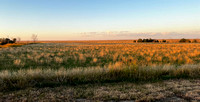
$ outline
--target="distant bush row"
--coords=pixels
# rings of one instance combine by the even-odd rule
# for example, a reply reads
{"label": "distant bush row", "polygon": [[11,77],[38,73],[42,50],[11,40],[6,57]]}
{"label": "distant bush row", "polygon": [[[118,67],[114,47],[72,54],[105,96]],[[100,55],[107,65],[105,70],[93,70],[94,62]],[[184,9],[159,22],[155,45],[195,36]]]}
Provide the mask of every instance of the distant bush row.
{"label": "distant bush row", "polygon": [[4,45],[10,43],[16,43],[16,38],[13,38],[13,40],[11,40],[8,38],[0,38],[0,45]]}
{"label": "distant bush row", "polygon": [[[182,38],[182,40],[181,38],[179,42],[182,43],[190,43],[192,42],[188,39]],[[197,43],[197,40],[193,40],[193,43]]]}
{"label": "distant bush row", "polygon": [[[139,43],[144,42],[148,42],[161,43],[165,43],[169,41],[163,39],[163,40],[160,41],[156,39],[150,39],[152,38],[146,39],[141,39],[141,38],[137,40],[133,40],[133,42],[138,42]],[[188,39],[183,38],[181,39],[177,42],[184,43],[192,43],[190,42],[194,43],[197,43],[198,41],[194,39],[193,41],[192,41]]]}
{"label": "distant bush row", "polygon": [[150,39],[142,39],[134,40],[134,42],[153,42],[157,43],[162,42],[166,42],[166,40],[158,41],[160,40],[154,39],[148,38]]}

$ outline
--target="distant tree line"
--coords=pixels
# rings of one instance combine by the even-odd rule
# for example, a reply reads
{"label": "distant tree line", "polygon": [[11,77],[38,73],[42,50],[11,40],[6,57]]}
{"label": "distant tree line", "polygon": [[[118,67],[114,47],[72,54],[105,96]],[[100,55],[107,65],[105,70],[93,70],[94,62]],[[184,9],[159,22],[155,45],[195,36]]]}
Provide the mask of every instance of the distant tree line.
{"label": "distant tree line", "polygon": [[138,39],[138,42],[160,42],[158,40],[154,39],[150,39],[152,38],[148,39]]}
{"label": "distant tree line", "polygon": [[[133,42],[143,43],[141,42],[147,43],[148,42],[157,43],[161,42],[159,43],[164,43],[168,42],[168,41],[164,39],[159,41],[160,40],[154,39],[150,39],[152,38],[146,39],[141,39],[141,38],[137,40],[133,40]],[[192,41],[188,39],[183,38],[181,39],[177,42],[184,43],[192,43],[190,42],[194,43],[198,43],[199,42],[195,39]]]}
{"label": "distant tree line", "polygon": [[183,38],[178,41],[181,43],[197,43],[199,42],[195,39],[192,41],[188,39]]}
{"label": "distant tree line", "polygon": [[[14,43],[18,42],[18,44],[21,40],[21,38],[19,37],[11,39],[8,37],[6,38],[0,38],[0,45],[3,45],[11,43],[11,44]],[[31,38],[33,41],[34,44],[38,39],[38,36],[36,34],[32,34]]]}
{"label": "distant tree line", "polygon": [[134,42],[139,42],[137,43],[144,42],[153,42],[157,43],[162,42],[168,42],[165,40],[160,41],[156,39],[152,39],[150,38],[148,39],[142,39],[134,40]]}
{"label": "distant tree line", "polygon": [[16,38],[13,38],[12,40],[8,38],[0,38],[0,44],[3,45],[10,43],[16,43]]}

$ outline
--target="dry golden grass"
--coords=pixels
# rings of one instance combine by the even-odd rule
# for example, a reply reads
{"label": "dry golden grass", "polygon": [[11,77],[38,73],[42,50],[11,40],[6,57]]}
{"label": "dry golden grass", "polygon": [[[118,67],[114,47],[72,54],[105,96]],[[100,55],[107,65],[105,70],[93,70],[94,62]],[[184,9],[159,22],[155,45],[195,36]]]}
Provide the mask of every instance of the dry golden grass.
{"label": "dry golden grass", "polygon": [[[99,44],[82,44],[78,45],[68,45],[65,46],[69,48],[69,50],[75,50],[71,53],[74,55],[73,53],[79,54],[79,59],[81,60],[85,59],[82,57],[92,57],[99,58],[99,62],[101,58],[106,58],[112,60],[112,61],[108,63],[115,63],[122,62],[122,63],[127,65],[128,64],[147,65],[151,65],[174,64],[194,64],[199,63],[200,52],[198,49],[200,48],[200,44],[113,44],[103,44],[97,45]],[[91,53],[84,53],[83,55],[82,51],[88,51]]]}
{"label": "dry golden grass", "polygon": [[164,44],[160,43],[156,44],[150,43],[110,43],[94,43],[90,42],[80,43],[72,42],[74,43],[44,43],[22,46],[24,47],[0,49],[2,54],[0,57],[0,63],[1,70],[6,69],[14,69],[18,70],[19,69],[36,68],[39,66],[44,66],[51,65],[53,69],[62,67],[67,68],[85,67],[98,66],[102,67],[115,66],[129,66],[133,65],[142,66],[170,65],[175,65],[192,64],[196,64],[200,63],[200,43],[186,43],[188,44],[180,43],[170,43]]}
{"label": "dry golden grass", "polygon": [[0,45],[0,48],[13,47],[17,47],[27,44],[25,43],[16,43],[12,44]]}

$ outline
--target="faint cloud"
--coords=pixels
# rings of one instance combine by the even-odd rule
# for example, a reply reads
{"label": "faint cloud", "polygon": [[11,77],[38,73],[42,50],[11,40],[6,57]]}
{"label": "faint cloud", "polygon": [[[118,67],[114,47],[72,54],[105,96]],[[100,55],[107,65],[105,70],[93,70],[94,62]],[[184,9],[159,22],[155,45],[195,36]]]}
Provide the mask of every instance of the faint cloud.
{"label": "faint cloud", "polygon": [[104,32],[86,32],[78,33],[82,35],[80,36],[87,39],[88,38],[93,39],[91,38],[96,39],[130,39],[147,38],[164,39],[177,39],[184,38],[195,39],[200,38],[200,31],[183,32],[136,32],[138,33],[127,31],[108,31]]}

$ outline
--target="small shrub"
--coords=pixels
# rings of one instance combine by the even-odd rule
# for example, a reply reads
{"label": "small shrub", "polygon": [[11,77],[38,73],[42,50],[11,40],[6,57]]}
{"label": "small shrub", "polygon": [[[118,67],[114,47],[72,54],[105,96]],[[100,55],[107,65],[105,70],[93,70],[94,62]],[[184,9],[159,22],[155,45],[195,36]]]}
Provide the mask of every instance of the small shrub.
{"label": "small shrub", "polygon": [[182,40],[181,38],[179,42],[182,43],[188,43],[192,42],[188,39],[182,38]]}
{"label": "small shrub", "polygon": [[168,42],[166,40],[162,40],[163,43]]}
{"label": "small shrub", "polygon": [[194,38],[193,43],[197,43],[199,42],[195,39]]}

